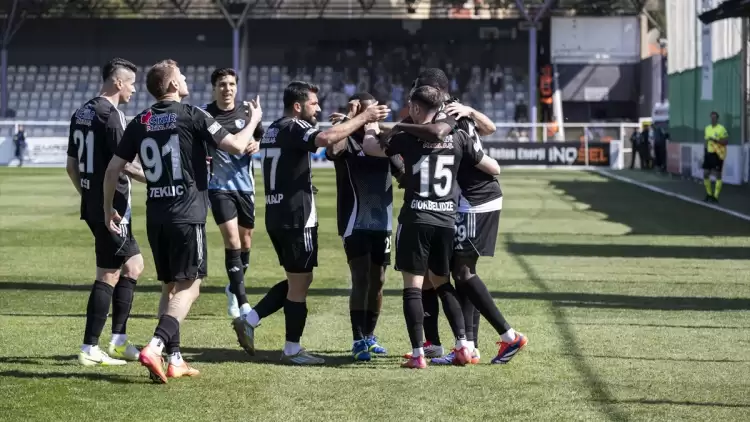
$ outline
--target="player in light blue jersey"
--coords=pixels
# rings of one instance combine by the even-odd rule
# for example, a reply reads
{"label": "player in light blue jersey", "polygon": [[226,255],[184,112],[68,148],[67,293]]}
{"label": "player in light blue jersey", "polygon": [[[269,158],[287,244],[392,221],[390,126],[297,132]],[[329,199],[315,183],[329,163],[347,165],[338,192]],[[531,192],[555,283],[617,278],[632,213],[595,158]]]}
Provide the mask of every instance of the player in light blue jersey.
{"label": "player in light blue jersey", "polygon": [[[255,221],[254,193],[255,189],[252,158],[250,154],[235,155],[216,149],[211,152],[211,176],[209,182],[209,197],[213,216],[220,229],[225,247],[225,262],[229,283],[226,288],[229,315],[234,319],[233,326],[237,332],[238,340],[243,347],[243,326],[237,317],[250,311],[244,284],[244,277],[249,265],[249,258]],[[237,86],[237,75],[233,69],[225,68],[213,72],[211,79],[215,101],[203,107],[225,129],[231,133],[237,133],[248,125],[255,125],[254,139],[259,140],[262,135],[259,116],[249,116],[243,106],[235,106]]]}

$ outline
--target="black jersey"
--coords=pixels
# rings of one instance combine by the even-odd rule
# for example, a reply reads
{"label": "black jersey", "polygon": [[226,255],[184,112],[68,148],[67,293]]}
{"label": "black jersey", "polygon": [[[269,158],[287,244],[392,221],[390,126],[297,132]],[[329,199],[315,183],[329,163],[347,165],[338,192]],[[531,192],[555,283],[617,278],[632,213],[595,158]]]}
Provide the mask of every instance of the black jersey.
{"label": "black jersey", "polygon": [[[460,166],[457,177],[457,182],[460,189],[460,206],[462,210],[465,210],[492,202],[503,196],[498,180],[492,175],[490,175],[465,162]],[[451,126],[453,134],[458,130],[463,130],[470,136],[474,149],[483,150],[481,139],[476,130],[476,126],[474,121],[468,117],[464,117],[457,120],[443,112],[439,112],[435,117],[434,122],[443,122]]]}
{"label": "black jersey", "polygon": [[399,133],[392,138],[386,149],[386,155],[391,156],[399,153],[403,158],[405,170],[404,185],[404,203],[399,216],[399,223],[415,223],[454,228],[458,194],[456,179],[460,164],[465,160],[470,165],[477,165],[484,155],[483,151],[474,149],[471,139],[466,132],[460,130],[447,135],[443,142],[429,143],[406,133]]}
{"label": "black jersey", "polygon": [[[255,188],[253,163],[251,155],[247,154],[234,155],[209,145],[209,152],[212,158],[211,163],[211,177],[209,183],[209,190],[230,191],[249,193],[254,193]],[[250,120],[244,108],[236,107],[231,110],[222,110],[214,102],[200,107],[206,111],[230,133],[235,134],[242,130]]]}
{"label": "black jersey", "polygon": [[316,152],[315,138],[321,131],[306,121],[290,117],[282,117],[271,124],[265,132],[260,144],[266,201],[266,211],[265,220],[267,229],[317,227],[317,217],[311,181],[311,152]]}
{"label": "black jersey", "polygon": [[328,158],[334,161],[337,189],[337,212],[338,234],[343,237],[350,236],[354,230],[362,230],[392,233],[392,225],[393,193],[392,175],[398,177],[403,171],[403,165],[398,157],[383,158],[365,155],[362,147],[363,135],[358,132],[346,139],[344,150],[337,156]]}
{"label": "black jersey", "polygon": [[[74,114],[71,119],[67,152],[68,156],[77,160],[79,164],[80,184],[82,193],[80,210],[81,218],[94,222],[103,222],[104,218],[103,209],[103,183],[105,172],[121,138],[125,127],[125,117],[109,100],[103,97],[96,97],[83,104]],[[113,202],[113,206],[126,223],[130,220],[131,206],[131,186],[130,179],[125,175],[120,174]]]}
{"label": "black jersey", "polygon": [[214,147],[229,134],[224,128],[202,109],[189,105],[173,101],[160,101],[140,113],[128,125],[115,155],[129,161],[138,155],[142,164],[147,184],[147,223],[180,223],[203,224],[206,220],[208,205],[207,193],[208,171],[206,160],[207,154],[207,145]]}

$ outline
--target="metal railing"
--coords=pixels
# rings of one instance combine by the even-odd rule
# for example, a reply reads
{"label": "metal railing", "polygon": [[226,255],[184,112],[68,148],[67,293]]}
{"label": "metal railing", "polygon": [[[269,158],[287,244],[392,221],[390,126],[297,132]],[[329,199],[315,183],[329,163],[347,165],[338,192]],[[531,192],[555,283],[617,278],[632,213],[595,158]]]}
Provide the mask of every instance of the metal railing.
{"label": "metal railing", "polygon": [[[537,124],[508,122],[496,122],[497,132],[482,139],[491,142],[509,141],[516,142],[529,142],[531,130],[537,130],[537,138],[542,142],[569,141],[592,142],[608,142],[614,140],[628,140],[633,130],[639,127],[638,122],[601,123],[597,122],[581,123],[566,123],[558,128],[556,124],[546,123]],[[12,133],[17,133],[19,126],[24,126],[27,136],[41,137],[46,136],[66,136],[69,121],[9,120],[1,120],[0,125],[0,131],[7,134],[9,128]],[[323,128],[329,127],[330,123],[321,121],[319,125]],[[273,122],[265,120],[262,127],[267,127]],[[131,115],[128,120],[133,119]]]}

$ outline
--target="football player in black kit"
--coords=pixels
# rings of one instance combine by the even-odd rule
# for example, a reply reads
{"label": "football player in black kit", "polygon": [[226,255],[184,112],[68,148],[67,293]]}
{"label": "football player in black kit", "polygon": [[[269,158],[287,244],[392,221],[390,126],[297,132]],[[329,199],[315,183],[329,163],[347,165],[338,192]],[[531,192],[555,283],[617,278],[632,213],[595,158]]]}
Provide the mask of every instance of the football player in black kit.
{"label": "football player in black kit", "polygon": [[[491,360],[492,364],[506,364],[527,344],[528,338],[512,328],[497,307],[486,286],[476,273],[476,265],[480,256],[493,256],[496,242],[503,196],[497,179],[471,166],[460,165],[457,179],[461,194],[456,222],[456,235],[451,270],[461,302],[467,329],[467,338],[476,345],[479,320],[479,314],[485,317],[500,336],[498,354]],[[465,130],[471,137],[476,150],[482,148],[480,135],[494,132],[494,124],[484,115],[469,107],[460,104],[454,99],[448,99],[443,112],[436,116],[430,129],[439,131],[433,138],[422,132],[424,128],[417,128],[418,133],[437,141],[446,133],[452,133],[457,129]],[[440,69],[428,69],[415,80],[414,86],[431,86],[440,90],[447,96],[448,80]],[[426,317],[425,329],[426,339],[439,343],[437,317],[437,298],[431,301],[425,300],[425,308],[430,315]],[[451,364],[455,357],[450,353],[445,356],[433,358],[432,362],[438,364]],[[413,132],[412,125],[398,124],[395,128]],[[479,363],[479,353],[476,348],[471,363]]]}
{"label": "football player in black kit", "polygon": [[[255,187],[253,162],[250,154],[233,155],[216,148],[208,148],[211,155],[210,165],[209,198],[214,219],[220,230],[225,245],[225,266],[229,282],[225,290],[228,300],[228,313],[233,319],[232,324],[241,342],[243,338],[244,326],[239,317],[250,311],[245,288],[244,276],[249,266],[249,258],[255,219],[254,193]],[[237,76],[232,68],[219,68],[212,73],[211,80],[215,101],[202,107],[210,114],[230,133],[236,134],[246,126],[250,118],[244,108],[236,106]],[[262,128],[258,123],[253,134],[254,140],[259,141],[262,135]]]}
{"label": "football player in black kit", "polygon": [[[406,322],[412,347],[412,355],[402,366],[408,368],[426,368],[426,362],[422,345],[424,312],[422,302],[422,286],[426,274],[442,301],[456,340],[454,364],[464,365],[471,361],[472,348],[466,338],[464,318],[454,288],[449,282],[450,260],[453,248],[454,228],[457,204],[456,176],[460,165],[464,163],[492,174],[499,174],[500,169],[496,162],[474,146],[468,134],[460,130],[446,136],[442,142],[427,142],[404,132],[394,134],[383,144],[376,138],[378,127],[369,124],[364,142],[364,149],[367,154],[377,156],[401,154],[406,170],[404,204],[401,210],[396,238],[396,269],[402,272],[404,283],[403,297]],[[414,124],[426,124],[432,121],[444,102],[443,95],[439,90],[428,86],[422,86],[412,91],[410,96],[409,113]]]}
{"label": "football player in black kit", "polygon": [[[135,91],[136,66],[127,60],[116,58],[106,64],[102,70],[103,83],[100,95],[86,102],[72,115],[70,127],[66,170],[81,198],[80,208],[81,218],[86,222],[95,239],[96,277],[88,300],[84,338],[78,357],[79,363],[85,366],[101,365],[105,366],[124,365],[128,361],[138,361],[139,350],[127,340],[126,327],[132,304],[136,282],[143,269],[143,259],[131,229],[131,185],[129,176],[145,183],[142,171],[137,163],[126,163],[118,181],[117,191],[112,205],[123,217],[120,223],[122,235],[113,235],[106,228],[102,211],[102,189],[105,171],[125,128],[125,117],[118,107],[121,103],[127,103]],[[107,354],[97,345],[112,303],[112,337]]]}
{"label": "football player in black kit", "polygon": [[[334,161],[336,174],[338,235],[342,237],[351,274],[352,286],[350,297],[350,317],[353,336],[352,357],[358,361],[369,361],[373,355],[383,355],[387,352],[378,342],[374,332],[382,305],[383,289],[386,267],[390,264],[393,198],[393,177],[400,178],[403,173],[403,163],[398,156],[385,158],[363,155],[362,144],[365,132],[362,127],[345,141],[328,147],[326,153],[328,159]],[[377,101],[370,93],[357,93],[349,99],[349,112],[344,120],[352,118]]]}
{"label": "football player in black kit", "polygon": [[[207,245],[205,237],[205,226],[208,209],[208,188],[207,146],[217,147],[231,154],[253,153],[258,144],[252,141],[253,132],[262,119],[262,111],[257,101],[250,103],[251,118],[246,127],[234,135],[229,133],[204,110],[181,102],[189,93],[185,79],[175,61],[165,60],[156,64],[148,71],[146,84],[149,92],[157,102],[136,116],[128,125],[115,154],[106,171],[104,186],[105,225],[114,233],[120,233],[117,223],[121,217],[111,206],[117,177],[123,167],[137,155],[140,157],[147,183],[147,232],[154,259],[158,279],[163,282],[159,322],[150,343],[141,350],[139,360],[148,370],[152,381],[166,383],[167,379],[198,375],[198,371],[186,364],[179,352],[179,339],[180,325],[198,296],[201,282],[207,273]],[[165,345],[169,356],[169,364],[165,374],[162,355]],[[255,148],[247,148],[250,143],[255,144]]]}
{"label": "football player in black kit", "polygon": [[317,265],[317,216],[311,181],[311,163],[310,153],[321,147],[327,147],[342,141],[367,123],[382,120],[391,112],[387,107],[375,105],[367,108],[354,118],[323,131],[317,128],[315,115],[320,111],[317,94],[318,86],[305,82],[294,81],[288,85],[283,94],[284,116],[274,122],[267,128],[261,141],[262,164],[266,201],[266,228],[277,254],[280,265],[284,267],[288,279],[274,285],[262,300],[243,319],[247,328],[244,343],[251,347],[245,349],[254,353],[254,329],[259,325],[260,321],[283,307],[285,316],[286,342],[281,355],[282,362],[299,365],[313,365],[325,363],[323,359],[310,355],[300,344],[307,316],[306,300],[308,289],[313,280],[313,270]]}

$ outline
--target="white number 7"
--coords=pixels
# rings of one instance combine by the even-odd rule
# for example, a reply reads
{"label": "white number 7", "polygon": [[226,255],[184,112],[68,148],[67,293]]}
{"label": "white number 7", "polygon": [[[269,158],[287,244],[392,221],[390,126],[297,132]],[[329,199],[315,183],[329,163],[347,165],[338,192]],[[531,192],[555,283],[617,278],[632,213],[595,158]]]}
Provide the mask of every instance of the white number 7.
{"label": "white number 7", "polygon": [[275,190],[276,180],[276,174],[278,162],[281,154],[280,148],[268,148],[264,150],[264,158],[262,163],[264,175],[265,175],[266,164],[266,160],[270,158],[271,160],[271,165],[269,175],[269,186],[271,191]]}

